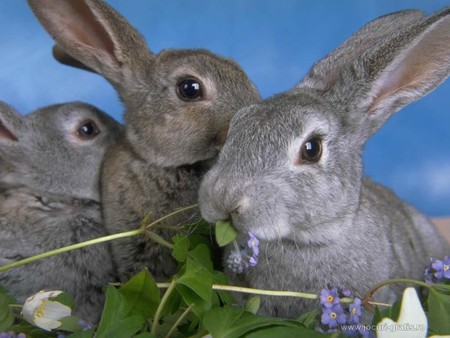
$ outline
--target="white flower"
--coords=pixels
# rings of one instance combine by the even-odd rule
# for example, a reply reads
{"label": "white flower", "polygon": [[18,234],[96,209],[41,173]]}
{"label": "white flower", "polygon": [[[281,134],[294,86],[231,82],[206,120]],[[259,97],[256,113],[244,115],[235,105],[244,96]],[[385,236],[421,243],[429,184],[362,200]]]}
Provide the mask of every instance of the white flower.
{"label": "white flower", "polygon": [[377,324],[377,338],[395,338],[399,337],[418,338],[425,338],[427,334],[428,324],[426,315],[422,307],[416,291],[414,288],[410,287],[404,290],[400,312],[397,323],[391,319],[385,318]]}
{"label": "white flower", "polygon": [[45,330],[50,331],[53,329],[58,328],[61,324],[60,320],[65,317],[71,316],[71,308],[59,302],[50,300],[50,298],[54,298],[64,292],[62,291],[41,291],[36,294],[28,298],[25,302],[22,309],[22,315],[27,321]]}

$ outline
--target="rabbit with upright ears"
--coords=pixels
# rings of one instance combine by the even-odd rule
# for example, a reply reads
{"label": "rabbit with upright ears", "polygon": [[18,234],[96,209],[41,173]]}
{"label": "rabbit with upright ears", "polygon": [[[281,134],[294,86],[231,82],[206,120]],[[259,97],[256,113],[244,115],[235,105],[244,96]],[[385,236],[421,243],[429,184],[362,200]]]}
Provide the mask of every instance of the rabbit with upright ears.
{"label": "rabbit with upright ears", "polygon": [[[215,158],[225,139],[229,121],[236,111],[260,100],[259,94],[244,72],[234,61],[220,57],[206,50],[164,50],[158,54],[152,53],[148,48],[143,37],[119,14],[104,2],[99,0],[55,0],[51,1],[27,0],[30,6],[41,23],[56,40],[55,55],[63,62],[92,70],[102,75],[114,86],[125,106],[125,137],[107,152],[102,171],[102,197],[104,221],[109,231],[115,233],[137,228],[147,213],[151,212],[154,218],[163,216],[178,208],[197,203],[200,180]],[[176,264],[168,250],[142,236],[114,241],[112,245],[120,276],[125,280],[146,266],[157,280],[167,280],[176,270]],[[186,211],[168,220],[170,225],[190,223],[201,218],[198,211]],[[167,239],[174,235],[172,231],[159,229],[159,234]]]}
{"label": "rabbit with upright ears", "polygon": [[[79,102],[48,106],[25,116],[20,115],[11,107],[0,101],[0,266],[55,249],[107,235],[101,220],[101,212],[99,200],[99,176],[102,159],[107,148],[117,140],[122,130],[121,125],[93,106]],[[104,296],[102,289],[107,283],[117,280],[109,245],[104,243],[57,255],[0,273],[0,281],[20,302],[41,290],[63,290],[74,298],[76,306],[75,313],[86,320],[98,322],[103,308]]]}
{"label": "rabbit with upright ears", "polygon": [[[329,286],[349,288],[359,298],[378,282],[397,277],[423,279],[424,269],[430,257],[441,257],[449,253],[449,247],[426,217],[396,197],[394,193],[364,177],[361,155],[365,142],[400,108],[427,94],[447,78],[450,72],[450,8],[432,15],[424,17],[420,12],[410,11],[395,13],[372,21],[314,66],[301,83],[291,90],[241,110],[231,120],[228,137],[216,163],[205,177],[199,193],[201,214],[210,222],[231,219],[235,228],[243,234],[250,232],[259,239],[259,263],[238,275],[227,267],[227,273],[233,282],[257,288],[300,291],[318,293]],[[284,317],[294,317],[317,306],[317,302],[273,297],[263,299],[262,313]],[[375,296],[384,301],[390,301],[400,294],[396,289],[384,288]]]}

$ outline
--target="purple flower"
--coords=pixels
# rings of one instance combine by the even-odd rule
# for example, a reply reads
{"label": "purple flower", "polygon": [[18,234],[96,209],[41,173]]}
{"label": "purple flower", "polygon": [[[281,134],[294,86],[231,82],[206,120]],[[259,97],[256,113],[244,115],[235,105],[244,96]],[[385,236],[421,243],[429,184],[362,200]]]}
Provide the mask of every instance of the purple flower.
{"label": "purple flower", "polygon": [[349,323],[352,324],[358,324],[361,314],[361,301],[359,298],[355,298],[354,302],[350,305],[349,310],[350,316]]}
{"label": "purple flower", "polygon": [[83,327],[82,332],[83,330],[83,332],[91,329],[94,328],[94,325],[90,323],[83,320],[79,320],[78,323],[79,326]]}
{"label": "purple flower", "polygon": [[432,267],[427,267],[424,274],[425,276],[425,280],[427,284],[433,284],[437,282],[437,280],[431,268]]}
{"label": "purple flower", "polygon": [[432,261],[431,266],[434,271],[434,276],[439,280],[444,279],[442,278],[450,279],[450,256],[445,256],[443,260],[438,260]]}
{"label": "purple flower", "polygon": [[321,323],[328,326],[330,328],[336,328],[338,325],[347,323],[346,322],[347,317],[346,315],[340,304],[336,304],[331,307],[323,307],[323,313],[321,317]]}
{"label": "purple flower", "polygon": [[232,251],[228,257],[226,262],[228,266],[233,272],[237,273],[241,273],[249,267],[249,265],[243,258],[243,252],[239,251],[240,250],[234,251]]}
{"label": "purple flower", "polygon": [[259,254],[259,240],[250,232],[248,232],[250,238],[247,244],[249,249],[251,249],[252,253],[252,257],[258,258],[257,257]]}
{"label": "purple flower", "polygon": [[340,303],[340,299],[336,288],[334,288],[330,290],[324,289],[321,291],[320,302],[325,308],[330,308],[335,305]]}
{"label": "purple flower", "polygon": [[350,297],[351,295],[351,291],[349,289],[345,288],[341,288],[340,290],[343,296],[346,297]]}
{"label": "purple flower", "polygon": [[241,251],[237,243],[235,239],[234,244],[234,249],[228,257],[226,262],[228,266],[233,272],[237,273],[241,273],[246,270],[250,267],[255,267],[258,263],[259,247],[259,241],[253,234],[248,232],[250,238],[247,243],[247,247],[244,247]]}
{"label": "purple flower", "polygon": [[23,333],[15,334],[15,333],[11,331],[12,332],[0,332],[0,338],[26,338],[26,335]]}

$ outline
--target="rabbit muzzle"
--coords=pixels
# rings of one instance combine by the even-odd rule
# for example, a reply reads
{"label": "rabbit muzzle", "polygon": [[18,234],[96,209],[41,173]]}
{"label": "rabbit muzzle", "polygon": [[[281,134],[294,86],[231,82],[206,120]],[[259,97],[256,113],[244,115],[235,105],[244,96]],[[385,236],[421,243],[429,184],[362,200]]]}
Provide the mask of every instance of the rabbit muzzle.
{"label": "rabbit muzzle", "polygon": [[220,220],[230,220],[238,232],[243,233],[252,232],[258,239],[269,240],[277,240],[291,235],[291,228],[289,224],[288,212],[284,198],[286,195],[277,194],[278,189],[268,182],[263,180],[254,183],[250,180],[244,181],[224,175],[222,170],[219,172],[213,168],[207,175],[201,185],[199,193],[199,200],[200,208],[203,218],[209,222],[215,223]]}

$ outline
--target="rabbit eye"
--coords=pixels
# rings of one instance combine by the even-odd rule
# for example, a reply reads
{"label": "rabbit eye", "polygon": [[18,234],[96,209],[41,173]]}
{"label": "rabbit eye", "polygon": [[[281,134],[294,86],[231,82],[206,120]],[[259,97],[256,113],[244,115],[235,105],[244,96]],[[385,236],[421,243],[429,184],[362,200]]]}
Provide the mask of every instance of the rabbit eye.
{"label": "rabbit eye", "polygon": [[319,161],[321,157],[322,153],[322,142],[321,138],[317,137],[313,137],[305,142],[302,146],[300,153],[300,159],[301,163],[315,163]]}
{"label": "rabbit eye", "polygon": [[82,139],[87,140],[92,139],[97,136],[100,132],[100,130],[95,122],[91,120],[86,120],[88,121],[83,121],[78,128],[76,134]]}
{"label": "rabbit eye", "polygon": [[178,81],[177,86],[177,93],[180,98],[185,101],[190,101],[199,100],[204,97],[203,96],[203,90],[201,82],[197,80],[194,78],[186,78]]}

